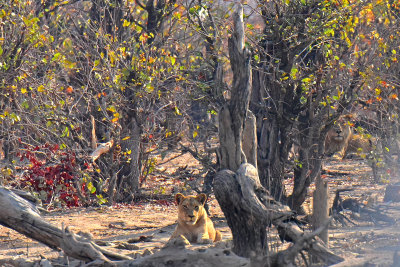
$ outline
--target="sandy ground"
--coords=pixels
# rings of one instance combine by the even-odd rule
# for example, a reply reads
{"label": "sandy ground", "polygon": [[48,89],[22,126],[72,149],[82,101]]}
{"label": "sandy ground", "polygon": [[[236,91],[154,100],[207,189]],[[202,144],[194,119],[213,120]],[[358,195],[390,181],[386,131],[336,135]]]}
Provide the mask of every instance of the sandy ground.
{"label": "sandy ground", "polygon": [[[388,223],[368,214],[345,212],[345,214],[355,225],[349,223],[345,226],[337,222],[330,227],[330,239],[329,246],[336,254],[346,258],[346,262],[337,266],[400,266],[400,260],[397,260],[396,252],[400,250],[400,203],[383,203],[383,196],[386,185],[374,185],[371,181],[371,170],[365,162],[360,160],[329,161],[324,167],[328,172],[324,177],[328,179],[332,195],[336,188],[353,188],[353,192],[343,193],[343,197],[352,197],[374,210],[378,210],[394,219],[394,223]],[[44,219],[59,227],[68,226],[75,232],[83,231],[91,234],[95,240],[120,253],[134,257],[154,252],[165,244],[174,229],[176,220],[176,206],[172,203],[172,196],[169,201],[160,202],[155,200],[132,204],[97,208],[79,208],[52,212],[42,215]],[[60,253],[31,240],[8,228],[0,226],[0,260],[13,257],[20,257],[32,260],[43,258],[51,259],[59,257]],[[211,195],[209,203],[211,216],[216,226],[223,233],[223,242],[231,240],[231,233],[216,200]],[[270,229],[274,246],[270,250],[277,250],[288,246],[288,244],[282,244],[275,235],[274,229]],[[163,176],[165,186],[164,190],[167,195],[177,187],[176,182],[171,182]],[[160,186],[157,178],[148,181],[149,187]],[[305,209],[309,210],[312,202],[308,200],[305,204]],[[182,158],[178,162],[187,162],[192,159]],[[290,178],[286,184],[289,191],[291,187]],[[314,191],[312,186],[310,192]]]}

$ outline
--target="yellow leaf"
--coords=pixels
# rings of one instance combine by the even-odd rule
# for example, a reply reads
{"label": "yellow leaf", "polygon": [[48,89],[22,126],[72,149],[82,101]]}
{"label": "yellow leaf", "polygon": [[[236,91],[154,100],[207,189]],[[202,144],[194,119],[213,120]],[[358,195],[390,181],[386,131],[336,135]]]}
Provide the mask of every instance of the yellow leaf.
{"label": "yellow leaf", "polygon": [[122,142],[123,141],[130,139],[130,136],[125,136],[127,137],[122,138]]}
{"label": "yellow leaf", "polygon": [[111,121],[112,123],[116,123],[117,122],[119,118],[118,117],[114,117]]}
{"label": "yellow leaf", "polygon": [[123,27],[128,27],[130,24],[130,22],[126,20],[124,20],[123,23]]}
{"label": "yellow leaf", "polygon": [[21,88],[21,93],[23,94],[27,93],[27,89],[25,88]]}
{"label": "yellow leaf", "polygon": [[38,92],[42,92],[46,90],[45,89],[43,85],[40,85],[37,89]]}
{"label": "yellow leaf", "polygon": [[111,106],[107,108],[107,110],[112,112],[115,113],[116,112],[116,108],[113,106]]}

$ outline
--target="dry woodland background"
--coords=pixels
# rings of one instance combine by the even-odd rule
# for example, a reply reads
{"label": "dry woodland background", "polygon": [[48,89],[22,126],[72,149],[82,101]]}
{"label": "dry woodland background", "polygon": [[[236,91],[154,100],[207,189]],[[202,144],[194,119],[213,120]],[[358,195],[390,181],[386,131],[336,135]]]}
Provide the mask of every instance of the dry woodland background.
{"label": "dry woodland background", "polygon": [[[160,266],[211,262],[228,264],[265,266],[322,265],[353,266],[400,266],[399,243],[399,214],[400,110],[399,95],[400,4],[392,0],[343,1],[335,0],[251,0],[240,5],[225,1],[133,0],[86,0],[0,1],[0,196],[3,201],[0,214],[0,233],[0,265],[81,266],[85,263],[52,250],[10,229],[26,224],[29,233],[33,218],[40,220],[30,208],[20,209],[17,204],[25,203],[9,191],[28,192],[41,210],[41,217],[61,229],[68,227],[97,252],[105,248],[137,260],[130,263],[139,265],[149,259],[162,262]],[[212,249],[193,244],[188,249],[169,253],[162,249],[173,230],[176,219],[174,195],[179,192],[187,194],[208,193],[210,216],[223,234],[223,242],[211,245]],[[364,149],[343,158],[343,154],[324,151],[327,132],[344,133],[337,130],[340,122],[350,129],[354,139],[364,143]],[[88,265],[117,264],[100,253],[83,259]],[[314,191],[321,192],[319,207],[312,207]],[[321,227],[332,214],[327,235]],[[73,256],[80,258],[86,250],[78,249]],[[321,242],[329,236],[329,250]],[[324,182],[328,183],[329,193],[324,195]],[[64,253],[70,255],[60,237]]]}
{"label": "dry woodland background", "polygon": [[[179,174],[179,168],[194,172],[198,170],[194,160],[189,154],[177,158],[158,170],[144,187],[153,190],[160,182],[165,189],[165,194],[157,194],[159,199],[150,199],[128,204],[116,204],[110,207],[73,208],[65,210],[58,210],[43,214],[44,219],[59,227],[70,226],[74,232],[82,231],[91,234],[96,243],[107,246],[120,253],[136,258],[157,252],[164,246],[175,228],[177,216],[177,210],[173,200],[173,192],[184,190],[184,186]],[[400,203],[384,203],[383,198],[386,185],[374,185],[371,169],[364,160],[358,160],[329,161],[324,168],[331,189],[330,202],[334,199],[334,188],[350,188],[355,189],[343,195],[344,199],[353,198],[359,203],[360,207],[370,209],[360,212],[353,212],[349,210],[342,213],[352,222],[346,221],[344,225],[337,221],[332,222],[329,231],[329,246],[335,254],[344,257],[346,261],[336,266],[400,266],[400,262],[396,253],[400,248],[400,228],[397,221],[400,217]],[[5,227],[0,227],[0,259],[20,258],[32,261],[38,261],[43,258],[55,263],[65,263],[64,255]],[[226,248],[231,247],[232,236],[230,230],[214,196],[210,195],[208,203],[211,217],[215,225],[223,234],[223,242],[211,246]],[[269,240],[272,251],[286,248],[290,243],[283,243],[277,235],[276,230],[271,228]],[[208,246],[193,244],[188,248],[196,250]],[[307,212],[311,207],[311,199],[307,199],[305,206]],[[293,185],[289,181],[285,186],[290,190]],[[389,217],[381,217],[378,211]],[[190,190],[182,193],[190,193]]]}

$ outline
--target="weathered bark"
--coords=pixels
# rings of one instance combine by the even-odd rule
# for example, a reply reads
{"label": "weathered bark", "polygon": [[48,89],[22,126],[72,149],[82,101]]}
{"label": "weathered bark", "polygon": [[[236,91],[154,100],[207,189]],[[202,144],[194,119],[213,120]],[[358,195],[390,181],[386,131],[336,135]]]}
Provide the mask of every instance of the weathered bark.
{"label": "weathered bark", "polygon": [[131,173],[129,177],[129,183],[132,191],[135,193],[139,190],[140,181],[140,177],[141,171],[140,172],[141,164],[140,159],[141,149],[140,142],[141,130],[136,120],[135,119],[132,123],[132,140],[130,141],[131,155],[130,169]]}
{"label": "weathered bark", "polygon": [[[318,238],[314,238],[315,236],[320,234],[329,224],[331,220],[327,220],[325,224],[317,229],[311,233],[305,233],[296,225],[292,223],[277,222],[276,225],[278,229],[280,236],[286,236],[287,239],[292,240],[291,242],[294,242],[294,247],[297,247],[296,253],[298,253],[302,250],[306,250],[312,258],[318,259],[323,262],[327,265],[331,265],[339,263],[345,259],[334,254],[326,247],[324,243],[319,240]],[[283,266],[281,265],[275,265],[278,266]],[[290,250],[291,248],[287,249]]]}
{"label": "weathered bark", "polygon": [[161,267],[181,267],[204,266],[217,267],[221,266],[242,267],[250,267],[250,263],[248,259],[243,258],[233,254],[230,250],[224,249],[213,248],[201,251],[196,251],[173,247],[171,248],[164,249],[157,253],[129,262],[129,266],[126,262],[122,262],[117,266],[144,267],[152,267],[156,266]]}
{"label": "weathered bark", "polygon": [[[233,127],[232,122],[235,118],[232,118],[228,108],[225,106],[220,110],[219,119],[219,124],[220,154],[220,169],[223,169],[237,170],[238,166],[234,169],[237,166],[236,157],[232,157],[237,151],[237,147],[233,140],[235,140],[234,133],[232,130]],[[241,152],[242,150],[241,158],[247,162],[257,166],[257,151],[256,128],[256,123],[254,115],[249,110],[245,121],[244,128],[242,133]]]}
{"label": "weathered bark", "polygon": [[251,253],[255,251],[257,255],[266,255],[268,252],[266,227],[271,224],[272,220],[280,218],[289,218],[292,214],[288,208],[279,204],[276,205],[273,199],[269,196],[267,192],[261,185],[255,167],[249,164],[243,164],[236,173],[229,170],[225,170],[218,172],[214,180],[214,192],[216,197],[227,220],[227,222],[232,232],[234,245],[233,250],[236,254],[246,257],[250,257]]}
{"label": "weathered bark", "polygon": [[[214,182],[214,192],[233,234],[233,251],[240,256],[249,257],[254,253],[261,256],[266,256],[262,261],[269,260],[271,265],[276,260],[272,255],[268,255],[266,240],[266,229],[271,223],[276,226],[281,237],[295,244],[297,248],[282,255],[289,257],[285,261],[290,262],[294,259],[293,253],[297,254],[303,249],[307,250],[311,255],[320,259],[330,264],[337,263],[343,260],[343,259],[335,255],[330,251],[318,240],[313,239],[313,235],[318,234],[324,229],[320,228],[317,233],[305,235],[303,231],[295,224],[290,222],[290,219],[293,215],[289,208],[274,200],[260,183],[256,169],[251,164],[242,164],[237,173],[227,170],[220,171],[216,176]],[[323,227],[327,227],[326,223]]]}
{"label": "weathered bark", "polygon": [[234,32],[228,41],[230,60],[233,73],[233,83],[231,95],[231,99],[228,104],[222,107],[219,116],[220,155],[220,165],[221,169],[227,169],[235,171],[239,168],[240,164],[247,161],[242,146],[243,131],[247,114],[251,91],[251,69],[250,62],[251,54],[244,46],[243,6],[238,5],[238,9],[234,14]]}
{"label": "weathered bark", "polygon": [[214,179],[214,193],[224,214],[233,236],[233,248],[234,252],[243,257],[249,257],[253,251],[265,256],[267,253],[267,240],[266,225],[261,218],[257,217],[243,206],[241,200],[241,189],[239,184],[235,179],[235,173],[229,170],[225,170],[218,173]]}
{"label": "weathered bark", "polygon": [[110,182],[109,191],[112,196],[112,201],[131,201],[134,197],[136,193],[138,193],[140,188],[141,162],[142,149],[140,140],[141,136],[141,129],[135,117],[131,117],[130,122],[127,126],[127,131],[123,133],[123,136],[129,136],[130,138],[126,140],[121,141],[121,147],[122,151],[131,150],[129,163],[124,163],[122,170],[117,173],[113,173],[112,179]]}
{"label": "weathered bark", "polygon": [[98,260],[102,261],[107,266],[111,260],[131,259],[129,257],[117,254],[106,250],[98,246],[89,240],[73,234],[68,229],[62,230],[45,221],[40,217],[39,212],[35,205],[20,197],[4,187],[0,187],[0,224],[15,230],[24,235],[40,242],[53,249],[59,250],[62,249],[66,255],[88,262]]}
{"label": "weathered bark", "polygon": [[251,111],[248,110],[247,116],[245,122],[243,133],[242,142],[242,148],[247,160],[248,161],[246,162],[251,164],[257,168],[257,149],[256,128],[256,119],[254,115]]}
{"label": "weathered bark", "polygon": [[[328,186],[327,182],[322,179],[321,176],[318,176],[315,182],[316,188],[313,195],[313,205],[312,226],[314,230],[315,230],[322,226],[329,218],[329,203]],[[328,228],[324,229],[318,236],[323,240],[328,248],[329,242]]]}
{"label": "weathered bark", "polygon": [[271,116],[266,120],[262,114],[257,118],[259,127],[258,140],[259,144],[258,147],[258,161],[260,180],[263,186],[265,186],[276,200],[283,201],[285,197],[284,186],[283,188],[282,182],[284,178],[284,165],[288,155],[288,149],[283,149],[288,146],[284,142],[288,140],[282,140],[281,136],[287,135],[288,132],[282,128],[279,128],[277,120]]}

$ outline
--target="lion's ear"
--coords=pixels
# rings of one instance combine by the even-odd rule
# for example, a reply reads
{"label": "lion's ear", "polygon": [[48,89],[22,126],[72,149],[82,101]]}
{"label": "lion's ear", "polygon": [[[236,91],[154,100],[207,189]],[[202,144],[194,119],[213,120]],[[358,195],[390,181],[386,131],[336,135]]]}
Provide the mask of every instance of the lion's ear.
{"label": "lion's ear", "polygon": [[182,202],[185,197],[183,194],[179,193],[178,192],[175,196],[175,200],[178,205]]}
{"label": "lion's ear", "polygon": [[207,195],[204,193],[200,193],[202,194],[198,194],[196,197],[197,200],[204,205],[206,203],[207,199]]}

